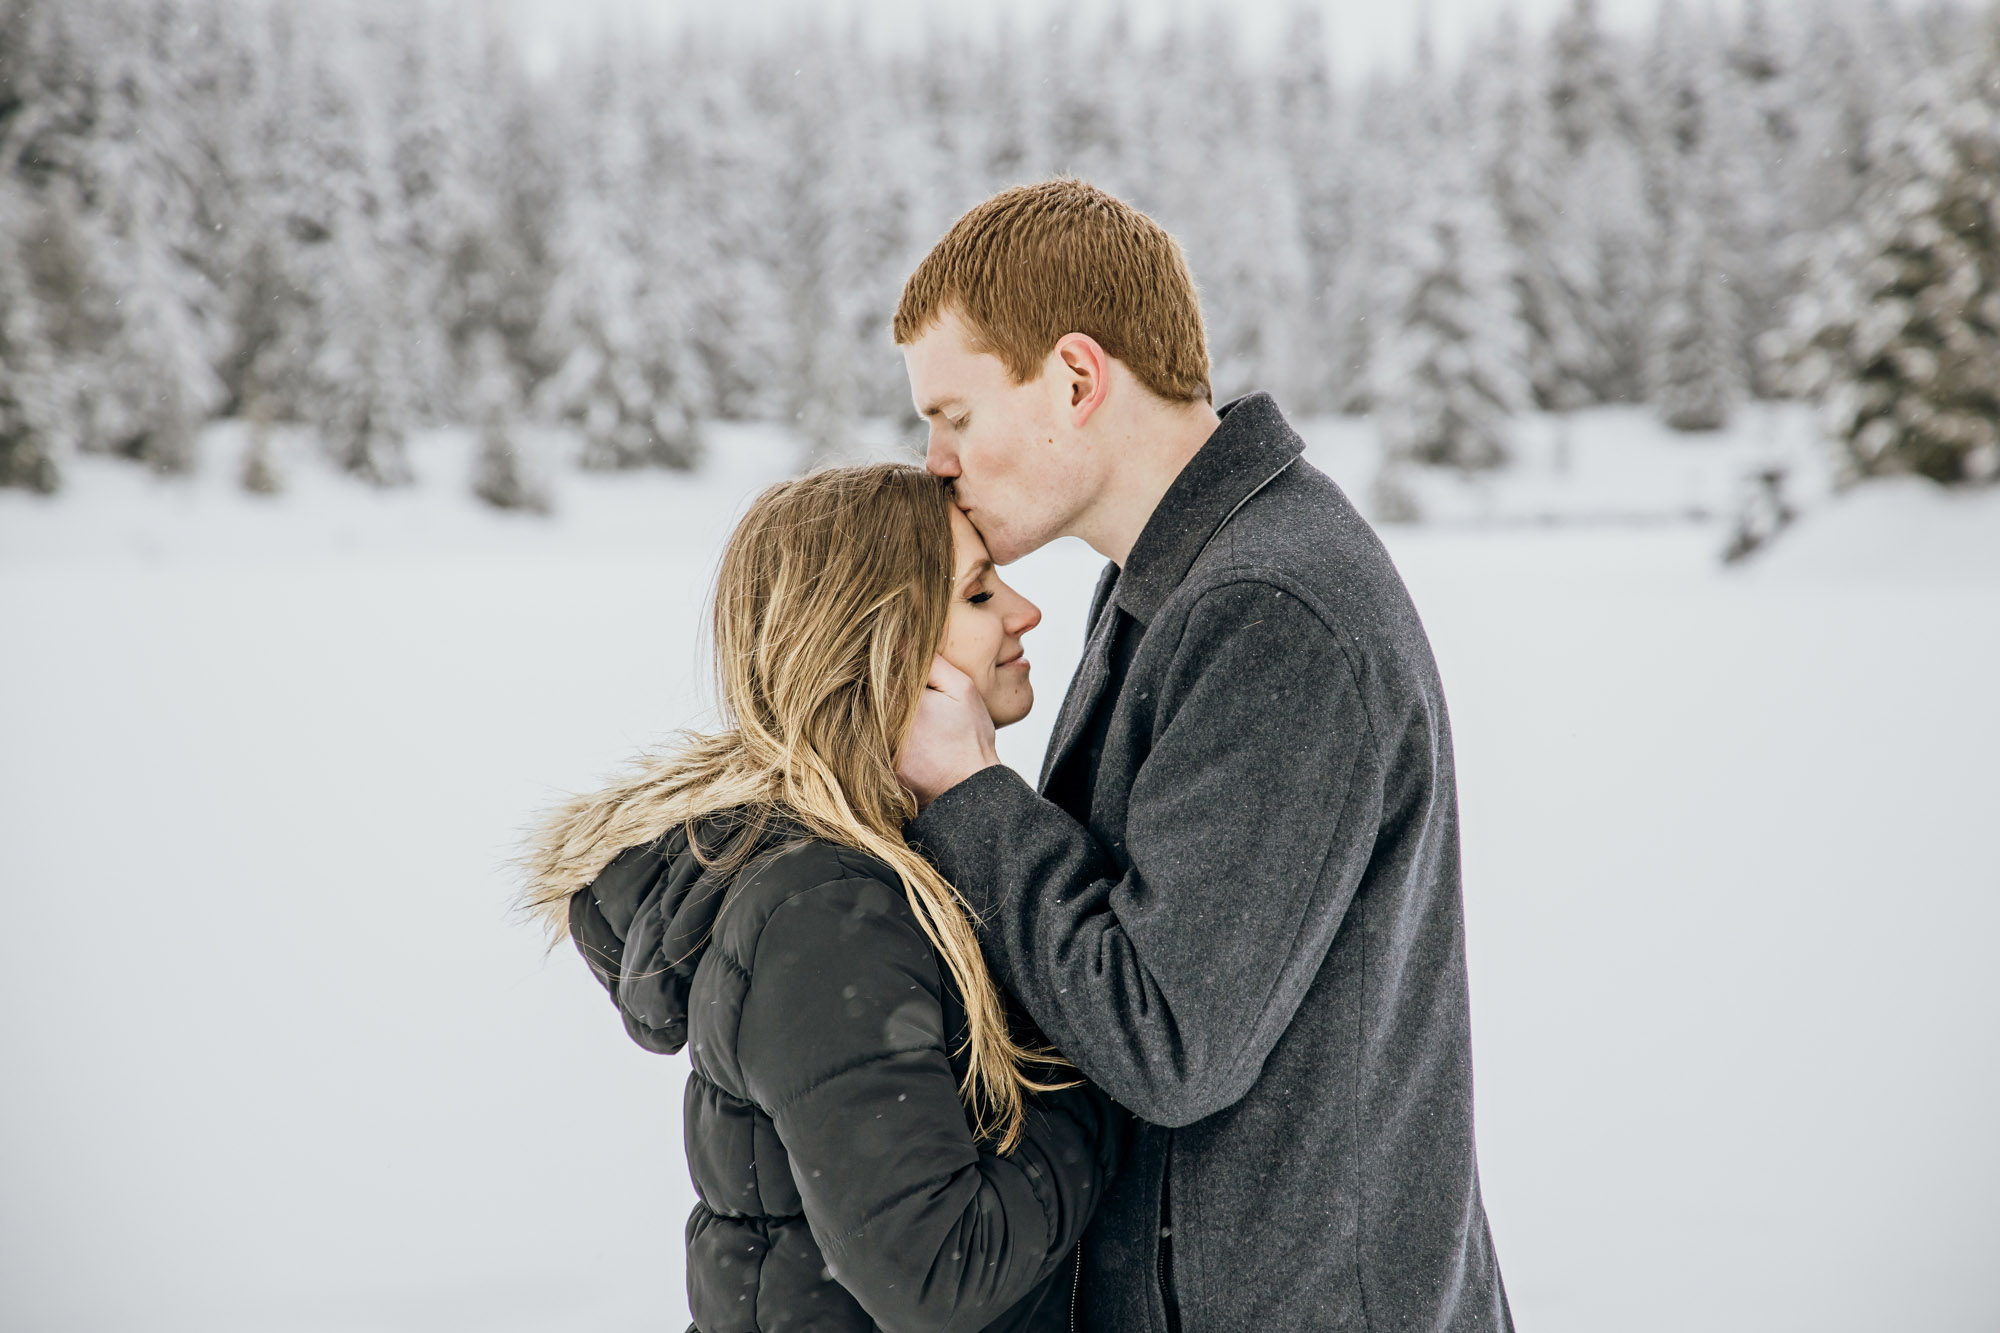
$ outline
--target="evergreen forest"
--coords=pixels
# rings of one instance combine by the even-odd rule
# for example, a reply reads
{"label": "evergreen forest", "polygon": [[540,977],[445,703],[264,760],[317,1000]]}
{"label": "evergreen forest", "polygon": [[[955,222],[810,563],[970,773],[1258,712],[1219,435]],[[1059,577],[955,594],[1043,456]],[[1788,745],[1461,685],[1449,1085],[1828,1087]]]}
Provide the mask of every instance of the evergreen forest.
{"label": "evergreen forest", "polygon": [[[561,466],[694,468],[718,418],[788,422],[811,460],[843,457],[859,421],[910,415],[889,319],[906,272],[961,210],[1003,186],[1068,172],[1144,208],[1182,239],[1203,292],[1218,402],[1258,387],[1296,414],[1370,412],[1393,460],[1471,470],[1506,466],[1514,414],[1641,402],[1677,431],[1718,431],[1749,398],[1812,397],[1848,477],[1910,472],[1952,484],[1992,483],[2000,469],[2000,28],[1980,7],[1748,1],[1725,18],[1694,0],[1664,0],[1644,31],[1612,30],[1586,0],[1540,31],[1499,21],[1449,63],[1422,48],[1405,71],[1337,82],[1316,12],[1302,7],[1274,50],[1249,50],[1219,15],[1144,34],[1110,8],[1076,42],[939,30],[902,50],[811,22],[769,39],[609,39],[532,74],[514,40],[467,10],[372,0],[337,6],[278,0],[0,0],[0,484],[54,492],[76,452],[111,454],[169,475],[195,466],[199,430],[219,417],[308,429],[334,467],[385,487],[407,481],[411,433],[447,423],[483,432],[478,494],[501,507],[541,503],[515,434],[521,422],[562,427],[576,447]],[[252,491],[280,484],[254,453],[241,471]]]}

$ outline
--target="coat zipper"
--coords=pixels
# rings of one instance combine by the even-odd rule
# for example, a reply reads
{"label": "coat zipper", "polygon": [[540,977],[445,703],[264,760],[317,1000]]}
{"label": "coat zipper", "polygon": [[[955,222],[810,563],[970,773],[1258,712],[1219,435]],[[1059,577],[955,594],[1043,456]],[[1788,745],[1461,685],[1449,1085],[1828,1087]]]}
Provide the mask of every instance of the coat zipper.
{"label": "coat zipper", "polygon": [[1167,1333],[1181,1333],[1180,1313],[1172,1290],[1171,1263],[1173,1224],[1170,1183],[1171,1169],[1171,1137],[1169,1137],[1165,1162],[1162,1173],[1158,1253],[1158,1277]]}
{"label": "coat zipper", "polygon": [[1074,1269],[1071,1294],[1069,1327],[1070,1333],[1077,1333],[1077,1314],[1082,1266],[1081,1239],[1075,1247]]}

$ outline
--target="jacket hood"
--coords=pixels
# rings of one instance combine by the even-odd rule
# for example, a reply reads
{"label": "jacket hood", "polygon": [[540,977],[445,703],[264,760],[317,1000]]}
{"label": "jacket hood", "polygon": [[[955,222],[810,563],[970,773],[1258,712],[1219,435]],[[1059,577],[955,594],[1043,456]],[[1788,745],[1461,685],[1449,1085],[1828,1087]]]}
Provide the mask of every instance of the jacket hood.
{"label": "jacket hood", "polygon": [[[695,830],[703,856],[698,858],[688,847],[686,798],[675,778],[683,756],[676,750],[644,755],[622,776],[551,811],[526,842],[521,860],[528,902],[552,905],[560,920],[565,900],[569,935],[618,1006],[628,1031],[641,1046],[664,1053],[678,1052],[686,1042],[688,991],[735,868],[790,824],[766,806],[725,809],[698,817]],[[739,849],[738,839],[755,838],[760,847]]]}
{"label": "jacket hood", "polygon": [[677,1053],[686,1045],[689,989],[724,898],[729,878],[703,866],[689,848],[686,831],[678,829],[661,839],[620,852],[593,881],[571,895],[569,913],[570,932],[584,958],[617,1005],[628,1033],[644,1048],[661,1053]]}

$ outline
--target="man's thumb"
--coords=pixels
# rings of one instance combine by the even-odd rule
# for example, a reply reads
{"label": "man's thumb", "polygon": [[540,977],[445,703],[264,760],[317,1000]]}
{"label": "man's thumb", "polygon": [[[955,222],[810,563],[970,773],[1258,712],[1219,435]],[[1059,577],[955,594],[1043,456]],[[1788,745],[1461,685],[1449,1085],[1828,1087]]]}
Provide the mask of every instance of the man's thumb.
{"label": "man's thumb", "polygon": [[977,691],[970,677],[940,655],[936,655],[933,661],[927,681],[927,686],[962,702],[968,701]]}

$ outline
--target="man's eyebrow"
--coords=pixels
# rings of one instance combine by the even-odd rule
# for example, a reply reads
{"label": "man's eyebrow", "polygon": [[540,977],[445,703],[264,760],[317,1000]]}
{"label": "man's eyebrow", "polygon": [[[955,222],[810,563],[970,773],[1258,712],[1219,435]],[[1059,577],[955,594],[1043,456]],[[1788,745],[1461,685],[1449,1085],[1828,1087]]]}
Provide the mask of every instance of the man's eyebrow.
{"label": "man's eyebrow", "polygon": [[927,418],[938,414],[947,408],[964,405],[961,398],[954,396],[950,396],[933,401],[920,409],[920,415]]}

